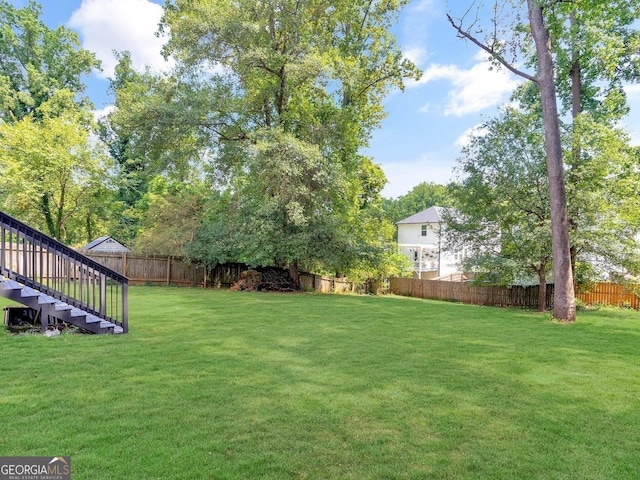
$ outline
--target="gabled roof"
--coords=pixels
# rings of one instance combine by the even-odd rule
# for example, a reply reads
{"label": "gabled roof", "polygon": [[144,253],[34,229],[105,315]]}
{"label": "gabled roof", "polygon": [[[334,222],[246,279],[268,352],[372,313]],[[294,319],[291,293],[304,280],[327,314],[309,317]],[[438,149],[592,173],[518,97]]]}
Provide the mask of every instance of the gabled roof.
{"label": "gabled roof", "polygon": [[102,236],[94,240],[82,247],[83,250],[89,250],[93,248],[107,240],[107,239],[111,237],[106,236]]}
{"label": "gabled roof", "polygon": [[446,208],[437,206],[433,206],[429,208],[397,222],[395,224],[418,224],[439,223],[443,222],[442,214]]}
{"label": "gabled roof", "polygon": [[125,245],[109,236],[103,236],[94,240],[86,245],[82,247],[82,250],[90,250],[94,249],[98,246],[110,240],[112,241],[108,243],[113,243],[124,249],[129,250]]}

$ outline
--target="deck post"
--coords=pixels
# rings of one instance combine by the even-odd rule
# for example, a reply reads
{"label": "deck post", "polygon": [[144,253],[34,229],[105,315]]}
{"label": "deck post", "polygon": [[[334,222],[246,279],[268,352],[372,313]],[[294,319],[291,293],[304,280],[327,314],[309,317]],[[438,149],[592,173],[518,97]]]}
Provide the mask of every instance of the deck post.
{"label": "deck post", "polygon": [[122,285],[122,304],[123,302],[122,311],[123,316],[122,319],[122,327],[124,333],[128,333],[128,283],[124,282]]}
{"label": "deck post", "polygon": [[99,274],[100,282],[100,286],[99,284],[100,294],[100,300],[99,311],[101,315],[105,316],[107,315],[106,284],[106,274]]}

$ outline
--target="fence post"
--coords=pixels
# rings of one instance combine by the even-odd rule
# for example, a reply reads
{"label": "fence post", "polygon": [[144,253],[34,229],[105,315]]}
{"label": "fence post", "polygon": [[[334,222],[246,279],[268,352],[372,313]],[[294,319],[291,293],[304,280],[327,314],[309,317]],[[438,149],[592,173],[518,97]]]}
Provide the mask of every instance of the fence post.
{"label": "fence post", "polygon": [[122,275],[128,277],[128,271],[127,256],[126,252],[123,252],[122,257]]}

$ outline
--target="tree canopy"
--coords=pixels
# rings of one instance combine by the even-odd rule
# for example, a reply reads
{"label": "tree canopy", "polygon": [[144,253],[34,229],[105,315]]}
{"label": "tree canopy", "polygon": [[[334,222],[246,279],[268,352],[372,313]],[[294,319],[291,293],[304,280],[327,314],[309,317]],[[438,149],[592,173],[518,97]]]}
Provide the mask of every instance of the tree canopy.
{"label": "tree canopy", "polygon": [[441,206],[448,207],[453,205],[452,199],[447,186],[429,182],[422,182],[414,187],[406,194],[394,199],[385,199],[383,203],[383,208],[389,219],[394,223],[432,206]]}
{"label": "tree canopy", "polygon": [[[575,258],[570,246],[561,133],[556,93],[564,98],[563,106],[571,105],[572,117],[576,120],[584,106],[591,102],[592,115],[603,113],[619,116],[624,104],[619,86],[622,78],[634,78],[637,71],[637,49],[638,35],[633,28],[633,23],[638,17],[640,6],[635,2],[598,2],[587,0],[570,2],[527,0],[525,16],[516,2],[496,2],[489,29],[473,23],[465,25],[465,16],[457,21],[449,14],[449,21],[461,37],[469,40],[490,54],[493,62],[506,68],[539,86],[541,110],[544,126],[551,209],[551,223],[555,285],[554,317],[572,322],[575,318],[572,265]],[[574,163],[580,156],[580,139],[576,136],[573,143]],[[535,66],[535,74],[530,74],[525,68]],[[582,70],[587,61],[593,68]],[[511,32],[511,38],[505,39],[506,32]]]}
{"label": "tree canopy", "polygon": [[63,26],[53,29],[46,26],[40,18],[42,11],[41,6],[32,0],[23,8],[17,8],[5,0],[0,0],[0,119],[6,122],[18,121],[29,115],[40,118],[39,108],[47,102],[51,109],[51,101],[57,92],[63,90],[71,92],[74,96],[73,101],[80,106],[91,106],[90,101],[83,94],[85,87],[81,77],[100,65],[94,54],[80,47],[79,39],[75,33]]}
{"label": "tree canopy", "polygon": [[91,138],[92,124],[91,104],[84,95],[85,86],[81,77],[100,65],[93,54],[80,48],[77,36],[65,27],[50,29],[40,19],[41,7],[32,0],[23,8],[17,8],[2,0],[0,7],[0,189],[3,193],[0,204],[3,209],[27,221],[58,239],[72,243],[85,242],[105,227],[105,200],[108,193],[107,171],[109,160]]}
{"label": "tree canopy", "polygon": [[46,112],[40,121],[36,121],[29,115],[15,123],[0,123],[0,188],[5,193],[0,202],[2,209],[21,218],[57,239],[73,244],[87,242],[104,227],[105,220],[108,216],[108,191],[106,182],[108,159],[102,149],[93,146],[89,138],[89,131],[85,128],[82,113],[70,109],[58,115],[50,116]]}
{"label": "tree canopy", "polygon": [[161,76],[133,74],[126,66],[126,55],[114,85],[119,108],[109,119],[110,130],[126,143],[129,159],[135,158],[164,170],[168,168],[199,169],[211,186],[203,223],[188,251],[194,259],[211,262],[233,259],[255,264],[288,264],[295,281],[299,264],[341,274],[367,270],[362,265],[363,259],[383,263],[395,255],[389,247],[393,230],[380,212],[380,192],[386,181],[380,167],[359,153],[384,116],[382,100],[391,88],[402,88],[404,78],[418,76],[416,68],[403,57],[389,28],[404,2],[302,0],[217,2],[174,0],[167,3],[161,26],[170,36],[163,52],[177,61],[173,73]]}

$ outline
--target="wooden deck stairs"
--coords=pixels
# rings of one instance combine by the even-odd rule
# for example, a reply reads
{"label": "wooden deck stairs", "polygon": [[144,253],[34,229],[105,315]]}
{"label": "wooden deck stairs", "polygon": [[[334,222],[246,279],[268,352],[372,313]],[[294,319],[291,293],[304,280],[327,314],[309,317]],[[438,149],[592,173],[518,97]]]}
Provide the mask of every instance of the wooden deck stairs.
{"label": "wooden deck stairs", "polygon": [[0,295],[36,311],[42,331],[63,323],[74,325],[88,332],[120,334],[128,332],[128,279],[119,273],[109,269],[56,240],[34,229],[0,211]]}

